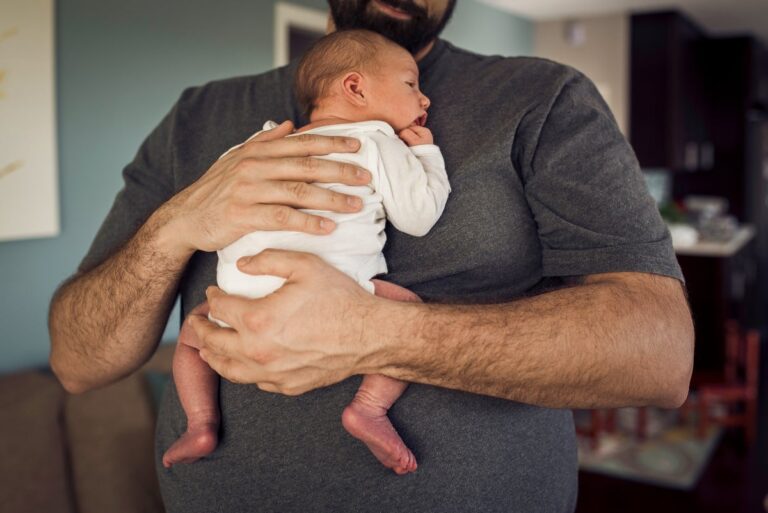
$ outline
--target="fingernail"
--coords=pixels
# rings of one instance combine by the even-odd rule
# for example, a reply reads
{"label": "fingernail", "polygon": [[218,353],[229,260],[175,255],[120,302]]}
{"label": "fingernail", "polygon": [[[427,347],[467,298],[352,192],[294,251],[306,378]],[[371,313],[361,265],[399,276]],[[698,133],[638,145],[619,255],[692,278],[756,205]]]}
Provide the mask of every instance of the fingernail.
{"label": "fingernail", "polygon": [[322,231],[329,231],[333,228],[335,224],[331,221],[326,219],[322,219],[320,222],[320,227]]}
{"label": "fingernail", "polygon": [[237,262],[237,266],[240,267],[244,266],[249,264],[252,258],[251,256],[247,256],[245,257],[241,257]]}
{"label": "fingernail", "polygon": [[358,144],[358,141],[355,139],[347,139],[346,142],[347,147],[352,148],[357,148]]}
{"label": "fingernail", "polygon": [[347,200],[348,205],[352,207],[357,207],[359,206],[361,201],[359,198],[355,197],[348,197]]}

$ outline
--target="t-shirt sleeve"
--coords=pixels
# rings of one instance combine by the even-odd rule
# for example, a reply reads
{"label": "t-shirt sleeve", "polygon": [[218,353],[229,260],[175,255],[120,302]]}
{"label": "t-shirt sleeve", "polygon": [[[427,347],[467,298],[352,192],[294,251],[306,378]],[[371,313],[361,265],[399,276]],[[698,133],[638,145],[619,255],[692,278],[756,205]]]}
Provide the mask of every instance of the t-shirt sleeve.
{"label": "t-shirt sleeve", "polygon": [[78,267],[78,272],[84,272],[94,268],[104,261],[132,237],[151,214],[174,194],[173,165],[173,156],[174,134],[179,115],[179,104],[177,103],[156,128],[148,136],[139,149],[132,162],[125,167],[122,174],[124,183],[122,188],[118,193],[90,248]]}
{"label": "t-shirt sleeve", "polygon": [[535,219],[541,244],[544,276],[571,276],[624,271],[653,273],[683,279],[672,247],[670,235],[646,186],[634,152],[620,131],[608,107],[593,84],[580,73],[563,86],[539,126],[538,138],[521,164],[526,197]]}

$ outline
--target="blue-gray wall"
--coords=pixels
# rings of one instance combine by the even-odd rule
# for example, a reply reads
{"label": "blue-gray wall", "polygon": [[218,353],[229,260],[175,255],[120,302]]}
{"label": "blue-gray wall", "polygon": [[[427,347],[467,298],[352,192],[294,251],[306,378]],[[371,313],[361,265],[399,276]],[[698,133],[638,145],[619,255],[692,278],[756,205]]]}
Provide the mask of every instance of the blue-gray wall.
{"label": "blue-gray wall", "polygon": [[443,32],[442,37],[461,47],[483,54],[489,55],[498,54],[506,56],[523,55],[533,55],[534,37],[534,24],[529,20],[515,16],[474,0],[458,0],[452,20]]}
{"label": "blue-gray wall", "polygon": [[[0,243],[0,373],[46,365],[49,345],[46,323],[48,302],[57,285],[73,271],[87,248],[121,184],[120,170],[132,157],[140,143],[171,106],[184,87],[224,77],[265,71],[271,67],[273,51],[273,2],[269,0],[130,0],[64,0],[57,2],[56,27],[59,164],[62,232],[57,238]],[[459,0],[454,18],[443,35],[458,45],[481,53],[511,55],[532,54],[533,24],[471,0]],[[325,0],[290,0],[297,4],[325,10]],[[172,318],[165,338],[174,338],[178,321]]]}

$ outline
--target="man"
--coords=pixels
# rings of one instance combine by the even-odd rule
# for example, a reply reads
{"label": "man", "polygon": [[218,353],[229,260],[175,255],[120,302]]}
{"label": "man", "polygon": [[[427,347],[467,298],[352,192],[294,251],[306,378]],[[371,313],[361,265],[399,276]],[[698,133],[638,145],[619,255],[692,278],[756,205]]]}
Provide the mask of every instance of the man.
{"label": "man", "polygon": [[[442,219],[425,238],[411,238],[388,227],[388,281],[411,289],[428,302],[423,305],[391,302],[368,294],[347,277],[311,255],[270,250],[240,263],[244,272],[285,276],[287,285],[265,299],[247,300],[207,290],[213,315],[234,328],[221,330],[202,318],[193,318],[203,357],[221,376],[222,439],[214,455],[193,465],[158,470],[167,511],[468,511],[567,512],[575,508],[577,467],[571,408],[657,405],[674,408],[685,399],[692,363],[692,326],[668,234],[645,190],[635,158],[593,85],[576,71],[545,61],[480,57],[436,38],[453,12],[454,0],[330,0],[333,20],[338,28],[365,27],[387,35],[411,51],[419,62],[422,89],[433,101],[428,124],[444,154],[453,191]],[[205,299],[205,287],[215,281],[215,251],[252,230],[291,229],[320,234],[333,230],[333,224],[289,207],[355,212],[360,203],[302,182],[367,183],[369,175],[353,167],[306,157],[357,149],[357,143],[327,138],[284,138],[294,127],[287,122],[218,162],[218,154],[249,136],[266,119],[287,119],[303,124],[290,95],[293,66],[257,76],[233,79],[186,91],[124,172],[126,183],[78,273],[56,293],[51,307],[52,367],[69,391],[78,392],[111,382],[137,369],[153,352],[178,289],[185,314]],[[389,414],[420,462],[419,470],[405,478],[391,475],[342,430],[337,413],[352,396],[362,374],[381,373],[414,383]],[[159,413],[157,447],[159,455],[185,429],[174,388],[169,387]]]}

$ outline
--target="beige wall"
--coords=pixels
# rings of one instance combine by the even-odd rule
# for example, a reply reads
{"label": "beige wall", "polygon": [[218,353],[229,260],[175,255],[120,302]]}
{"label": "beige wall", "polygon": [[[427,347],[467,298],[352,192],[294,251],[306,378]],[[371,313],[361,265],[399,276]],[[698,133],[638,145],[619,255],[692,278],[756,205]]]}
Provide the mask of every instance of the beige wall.
{"label": "beige wall", "polygon": [[[572,66],[580,70],[593,80],[611,108],[623,133],[628,135],[629,121],[629,16],[625,14],[569,20],[560,20],[537,22],[535,28],[534,55],[546,58]],[[566,37],[567,24],[569,21],[583,24],[585,38],[582,44],[578,46],[570,45]]]}

